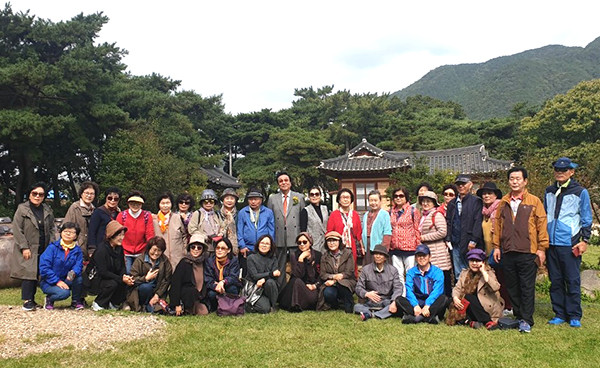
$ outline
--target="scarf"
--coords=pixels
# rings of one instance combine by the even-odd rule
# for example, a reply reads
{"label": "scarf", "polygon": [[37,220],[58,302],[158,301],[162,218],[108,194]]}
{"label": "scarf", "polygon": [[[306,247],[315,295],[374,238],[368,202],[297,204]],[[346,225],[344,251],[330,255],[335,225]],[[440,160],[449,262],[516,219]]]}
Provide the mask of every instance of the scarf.
{"label": "scarf", "polygon": [[160,231],[164,234],[168,228],[169,221],[170,219],[171,214],[170,210],[167,214],[165,214],[161,211],[159,211],[157,217],[159,221]]}
{"label": "scarf", "polygon": [[501,201],[500,199],[497,199],[488,207],[483,206],[482,213],[483,216],[491,219],[492,225],[492,232],[494,232],[496,218],[495,220],[495,212]]}
{"label": "scarf", "polygon": [[70,251],[76,246],[76,242],[74,241],[67,243],[62,239],[61,238],[60,244],[62,248],[65,253],[65,257],[64,258],[66,259]]}
{"label": "scarf", "polygon": [[349,214],[344,214],[340,208],[339,212],[340,210],[341,217],[344,224],[344,228],[342,234],[342,238],[344,245],[349,246],[347,247],[352,247],[353,242],[352,241],[352,233],[353,221],[352,223],[353,215],[353,211],[351,208],[348,213]]}
{"label": "scarf", "polygon": [[258,211],[255,211],[251,208],[249,208],[251,222],[253,223],[256,229],[258,229],[259,217],[260,211],[260,207]]}
{"label": "scarf", "polygon": [[555,196],[558,197],[560,194],[562,190],[567,188],[571,181],[570,177],[563,185],[562,183],[562,185],[557,182],[556,184],[558,188],[559,189],[555,192]]}
{"label": "scarf", "polygon": [[220,260],[217,258],[215,258],[215,260],[216,266],[219,272],[219,276],[218,281],[222,281],[224,279],[224,275],[223,273],[225,266],[229,263],[229,259],[227,256],[223,258],[225,259]]}
{"label": "scarf", "polygon": [[205,257],[206,252],[203,250],[202,254],[198,257],[195,258],[188,253],[184,258],[185,260],[193,266],[193,278],[197,291],[200,292],[202,291],[204,284],[204,274],[203,265]]}
{"label": "scarf", "polygon": [[216,220],[215,219],[215,214],[214,210],[208,211],[203,208],[200,208],[200,212],[204,215],[204,223],[201,225],[203,230],[205,231],[205,234],[211,235],[218,234],[219,232],[219,228]]}
{"label": "scarf", "polygon": [[367,227],[366,225],[367,233],[367,237],[370,237],[372,226],[376,219],[379,213],[380,209],[376,209],[378,210],[372,211],[372,210],[368,212],[367,219]]}

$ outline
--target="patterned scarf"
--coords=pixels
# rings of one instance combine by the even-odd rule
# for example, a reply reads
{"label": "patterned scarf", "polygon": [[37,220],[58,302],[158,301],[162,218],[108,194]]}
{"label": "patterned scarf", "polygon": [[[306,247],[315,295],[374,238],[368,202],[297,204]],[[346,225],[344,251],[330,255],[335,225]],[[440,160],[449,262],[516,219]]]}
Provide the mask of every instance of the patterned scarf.
{"label": "patterned scarf", "polygon": [[353,225],[352,221],[353,215],[353,211],[351,208],[348,213],[349,214],[344,214],[340,208],[340,212],[342,220],[344,224],[344,230],[343,228],[342,238],[344,245],[351,248],[353,243],[352,240],[352,229]]}
{"label": "patterned scarf", "polygon": [[214,210],[208,211],[203,208],[200,208],[200,212],[204,215],[204,223],[201,225],[206,234],[212,235],[217,234],[218,234],[219,231],[218,226],[216,223]]}
{"label": "patterned scarf", "polygon": [[490,218],[492,223],[492,232],[494,232],[496,218],[495,220],[495,212],[501,201],[500,199],[497,199],[488,207],[483,206],[482,213],[485,219],[486,218]]}
{"label": "patterned scarf", "polygon": [[161,211],[160,210],[157,216],[157,217],[159,221],[159,224],[161,231],[163,234],[167,231],[170,218],[171,214],[171,210],[166,214],[165,214]]}

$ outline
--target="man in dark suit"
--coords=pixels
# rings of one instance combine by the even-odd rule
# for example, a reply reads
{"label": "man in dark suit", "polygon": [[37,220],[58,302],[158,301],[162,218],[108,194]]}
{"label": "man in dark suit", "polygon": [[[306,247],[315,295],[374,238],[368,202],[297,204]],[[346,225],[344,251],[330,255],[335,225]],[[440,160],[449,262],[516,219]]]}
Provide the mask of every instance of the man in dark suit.
{"label": "man in dark suit", "polygon": [[[291,176],[284,171],[277,173],[277,181],[279,188],[279,192],[269,196],[267,207],[273,211],[275,218],[275,238],[279,268],[281,271],[286,269],[287,254],[297,247],[295,243],[295,239],[300,230],[300,212],[305,206],[305,197],[300,193],[291,191]],[[285,283],[286,275],[283,271],[277,281],[281,289]]]}
{"label": "man in dark suit", "polygon": [[477,248],[484,249],[482,229],[482,202],[480,198],[471,194],[471,189],[473,185],[471,181],[470,176],[462,174],[457,176],[455,183],[458,189],[459,195],[448,204],[446,220],[447,222],[447,231],[446,240],[447,244],[451,250],[454,272],[457,281],[461,271],[467,268],[468,264],[466,258],[466,253],[473,248]]}

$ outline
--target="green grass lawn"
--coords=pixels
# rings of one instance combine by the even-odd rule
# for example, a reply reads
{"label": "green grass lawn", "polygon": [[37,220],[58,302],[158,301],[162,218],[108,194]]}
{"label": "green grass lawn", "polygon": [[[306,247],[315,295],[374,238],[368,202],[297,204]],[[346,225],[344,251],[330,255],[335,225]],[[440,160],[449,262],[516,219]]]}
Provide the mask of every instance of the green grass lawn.
{"label": "green grass lawn", "polygon": [[[565,326],[548,326],[545,322],[553,316],[549,300],[541,295],[536,305],[536,323],[531,334],[519,334],[516,330],[498,331],[474,330],[466,327],[439,325],[402,325],[398,319],[360,321],[357,315],[347,315],[342,312],[308,312],[293,314],[281,311],[271,315],[248,315],[241,317],[219,317],[213,314],[205,317],[163,317],[168,327],[159,334],[150,338],[126,343],[117,343],[113,351],[74,351],[68,348],[49,353],[16,359],[0,360],[0,367],[136,367],[378,367],[446,367],[454,365],[464,367],[596,367],[600,365],[600,304],[592,303],[584,305],[583,328],[575,329]],[[0,304],[20,305],[19,289],[0,290]],[[0,348],[10,350],[10,342],[0,339]]]}

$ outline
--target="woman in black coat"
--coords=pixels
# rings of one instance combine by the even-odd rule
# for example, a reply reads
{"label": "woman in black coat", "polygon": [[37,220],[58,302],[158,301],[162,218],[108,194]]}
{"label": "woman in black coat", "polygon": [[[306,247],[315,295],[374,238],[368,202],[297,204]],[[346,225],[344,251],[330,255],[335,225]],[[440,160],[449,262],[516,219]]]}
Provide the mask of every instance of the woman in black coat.
{"label": "woman in black coat", "polygon": [[265,314],[274,310],[277,301],[279,290],[277,282],[277,278],[282,274],[278,267],[277,257],[275,257],[275,248],[273,238],[269,235],[263,235],[258,240],[255,246],[259,253],[254,253],[249,256],[247,261],[248,273],[248,278],[253,282],[255,282],[258,287],[263,289],[262,295],[251,308],[247,309],[251,312],[261,313]]}
{"label": "woman in black coat", "polygon": [[239,294],[241,284],[239,280],[240,267],[237,257],[234,257],[232,243],[228,238],[224,237],[213,238],[215,253],[206,260],[204,269],[205,281],[208,291],[209,309],[214,312],[217,308],[217,295],[222,295],[226,293],[235,295]]}

